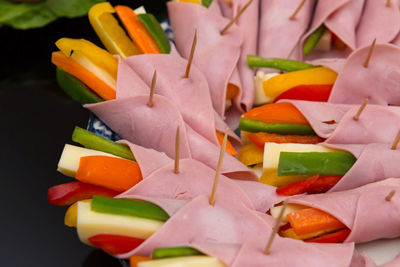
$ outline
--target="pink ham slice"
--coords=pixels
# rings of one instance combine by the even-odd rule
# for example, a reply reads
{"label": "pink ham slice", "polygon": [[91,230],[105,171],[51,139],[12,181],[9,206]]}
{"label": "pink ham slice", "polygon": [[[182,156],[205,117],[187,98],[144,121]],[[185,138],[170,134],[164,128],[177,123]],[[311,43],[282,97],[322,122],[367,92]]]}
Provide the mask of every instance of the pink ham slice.
{"label": "pink ham slice", "polygon": [[355,32],[360,19],[364,4],[364,0],[339,0],[335,1],[327,0],[320,0],[317,4],[313,20],[311,27],[301,40],[299,48],[301,54],[303,55],[302,50],[307,38],[319,27],[323,24],[334,34],[347,45],[347,49],[342,51],[334,50],[328,52],[320,51],[314,51],[306,58],[312,59],[319,58],[334,57],[345,58],[350,52],[356,48],[356,34]]}
{"label": "pink ham slice", "polygon": [[[147,107],[148,96],[137,96],[103,102],[85,106],[94,113],[121,137],[135,144],[165,152],[169,157],[173,158],[175,153],[175,134],[178,125],[180,128],[180,152],[182,158],[194,158],[214,169],[216,168],[220,147],[213,144],[190,128],[184,121],[178,109],[174,104],[164,97],[158,95],[154,95],[154,107]],[[246,180],[255,180],[256,176],[245,166],[229,154],[225,153],[222,169],[222,173],[228,176]]]}
{"label": "pink ham slice", "polygon": [[295,59],[298,60],[302,58],[301,54],[296,49],[301,37],[306,31],[310,22],[315,1],[313,0],[307,1],[293,21],[289,19],[301,2],[303,0],[290,0],[286,1],[278,0],[261,0],[259,40],[258,49],[258,55],[262,57],[274,57]]}
{"label": "pink ham slice", "polygon": [[375,37],[378,43],[388,43],[392,41],[396,37],[400,30],[400,17],[399,4],[398,0],[392,0],[390,8],[386,6],[387,0],[366,0],[365,6],[362,18],[359,25],[357,29],[357,47],[361,47],[366,45],[370,45]]}
{"label": "pink ham slice", "polygon": [[272,266],[276,267],[297,266],[313,266],[336,267],[349,267],[354,253],[356,253],[354,247],[354,243],[342,244],[311,244],[296,240],[277,236],[272,244],[272,246],[268,255],[264,253],[266,245],[268,240],[264,239],[258,239],[247,242],[242,246],[231,267],[238,267],[247,266],[258,267]]}
{"label": "pink ham slice", "polygon": [[[169,16],[177,48],[181,55],[185,58],[189,56],[194,33],[196,28],[198,37],[196,51],[193,60],[193,64],[199,68],[207,79],[210,87],[210,92],[214,108],[220,116],[224,116],[225,110],[227,86],[230,81],[235,71],[240,55],[240,51],[243,37],[239,28],[234,24],[225,35],[221,35],[220,32],[230,21],[217,14],[216,9],[211,7],[208,9],[203,6],[189,3],[169,2],[167,4]],[[236,84],[240,88],[241,84]],[[211,5],[218,5],[214,3]]]}
{"label": "pink ham slice", "polygon": [[374,49],[368,68],[363,67],[366,58],[369,50],[369,46],[355,50],[347,60],[335,83],[328,101],[334,103],[342,103],[357,104],[363,102],[367,97],[370,103],[382,105],[400,105],[400,70],[397,63],[400,62],[400,48],[396,46],[387,44],[377,44]]}
{"label": "pink ham slice", "polygon": [[227,195],[218,195],[214,206],[209,205],[208,197],[202,195],[197,197],[191,201],[182,208],[169,219],[165,223],[161,228],[137,248],[130,252],[116,257],[127,258],[133,255],[137,255],[150,256],[154,248],[183,245],[189,246],[193,243],[215,243],[240,244],[246,241],[258,238],[267,238],[271,230],[271,226],[267,223],[256,213],[249,209],[238,200]]}
{"label": "pink ham slice", "polygon": [[322,210],[330,214],[345,224],[351,231],[345,242],[353,242],[360,243],[382,238],[392,238],[400,236],[400,194],[395,194],[389,202],[384,199],[393,189],[400,193],[400,178],[391,178],[385,180],[363,186],[352,190],[311,195],[295,196],[289,199],[289,203],[292,203],[304,205]]}

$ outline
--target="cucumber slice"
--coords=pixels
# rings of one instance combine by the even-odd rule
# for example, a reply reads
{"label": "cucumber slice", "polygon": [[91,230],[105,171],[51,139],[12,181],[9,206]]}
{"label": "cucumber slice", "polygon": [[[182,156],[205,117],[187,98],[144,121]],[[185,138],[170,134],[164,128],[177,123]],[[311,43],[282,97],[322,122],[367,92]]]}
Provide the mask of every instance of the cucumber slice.
{"label": "cucumber slice", "polygon": [[311,126],[307,125],[300,124],[284,123],[275,123],[265,122],[257,120],[244,118],[242,117],[239,122],[239,129],[243,131],[254,132],[264,132],[282,134],[305,135],[315,134]]}
{"label": "cucumber slice", "polygon": [[154,259],[158,259],[176,257],[192,256],[197,255],[203,255],[205,254],[201,252],[194,248],[189,247],[185,246],[181,246],[179,247],[175,247],[157,248],[153,250],[152,257]]}

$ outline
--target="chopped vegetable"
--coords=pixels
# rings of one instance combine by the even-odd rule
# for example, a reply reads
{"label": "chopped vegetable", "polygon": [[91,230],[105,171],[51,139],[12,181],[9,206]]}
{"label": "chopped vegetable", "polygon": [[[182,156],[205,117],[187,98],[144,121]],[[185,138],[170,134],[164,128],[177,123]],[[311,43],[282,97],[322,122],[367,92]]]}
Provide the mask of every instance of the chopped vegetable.
{"label": "chopped vegetable", "polygon": [[[64,224],[69,227],[77,227],[77,207],[78,202],[76,202],[70,206],[67,210],[64,217]],[[80,200],[80,202],[84,202],[89,203],[91,202],[91,199],[86,199],[84,200]]]}
{"label": "chopped vegetable", "polygon": [[350,229],[344,229],[335,232],[323,235],[312,239],[306,240],[305,239],[306,242],[325,243],[338,243],[342,242],[347,238],[351,231]]}
{"label": "chopped vegetable", "polygon": [[106,138],[86,130],[76,126],[73,132],[72,136],[72,140],[88,148],[112,154],[116,156],[131,160],[135,160],[134,156],[128,146],[114,142]]}
{"label": "chopped vegetable", "polygon": [[286,59],[278,58],[263,58],[258,56],[252,55],[248,55],[247,57],[248,65],[251,67],[256,67],[271,68],[276,69],[287,72],[302,70],[313,68],[317,67],[317,66],[300,61]]}
{"label": "chopped vegetable", "polygon": [[[237,152],[229,140],[227,140],[225,152],[229,153],[230,155],[235,156],[237,155]],[[220,145],[222,145],[223,140],[224,136],[221,132],[217,131],[216,132],[217,138]]]}
{"label": "chopped vegetable", "polygon": [[149,261],[153,260],[151,258],[137,255],[133,255],[135,256],[131,256],[129,260],[130,262],[130,267],[138,267],[138,264],[141,262]]}
{"label": "chopped vegetable", "polygon": [[316,175],[311,177],[310,177],[305,180],[296,182],[287,186],[276,189],[276,193],[279,195],[289,196],[298,194],[307,193],[323,193],[327,191],[333,187],[341,178],[341,176],[322,176]]}
{"label": "chopped vegetable", "polygon": [[151,14],[147,13],[145,14],[139,14],[138,17],[139,19],[153,38],[162,52],[163,53],[170,53],[171,47],[168,38],[166,34],[155,17]]}
{"label": "chopped vegetable", "polygon": [[322,102],[327,102],[329,98],[333,85],[334,84],[328,84],[324,85],[300,85],[290,89],[284,92],[277,97],[274,101],[275,102],[279,101],[281,99],[289,99],[302,100]]}
{"label": "chopped vegetable", "polygon": [[319,27],[312,33],[310,35],[307,39],[305,45],[304,43],[303,52],[306,57],[307,56],[311,53],[323,35],[326,30],[326,28],[324,24],[323,24]]}
{"label": "chopped vegetable", "polygon": [[305,135],[314,134],[314,132],[311,126],[302,124],[284,123],[275,123],[265,122],[257,120],[244,118],[242,117],[239,122],[239,129],[250,132],[265,132],[283,134]]}
{"label": "chopped vegetable", "polygon": [[266,142],[280,143],[293,143],[312,144],[316,144],[324,141],[322,140],[325,140],[316,135],[289,135],[291,134],[285,135],[263,132],[259,132],[257,133],[250,133],[249,132],[248,137],[253,144],[262,149],[264,149],[264,146]]}
{"label": "chopped vegetable", "polygon": [[264,152],[262,147],[262,149],[258,147],[251,143],[243,146],[242,147],[239,152],[238,159],[240,161],[245,165],[247,166],[259,164],[263,162],[263,156]]}
{"label": "chopped vegetable", "polygon": [[78,180],[84,182],[101,186],[120,192],[126,191],[135,185],[143,179],[141,173],[139,166],[136,162],[129,160],[120,158],[104,156],[86,156],[80,158],[79,167],[75,177]]}
{"label": "chopped vegetable", "polygon": [[130,237],[119,235],[103,234],[100,234],[92,236],[87,240],[94,246],[101,249],[107,253],[115,255],[126,253],[134,249],[144,242],[144,240],[138,238]]}
{"label": "chopped vegetable", "polygon": [[277,169],[264,169],[263,173],[259,180],[259,182],[277,187],[281,187],[289,185],[295,182],[307,179],[309,177],[306,175],[286,176],[278,176],[277,171]]}
{"label": "chopped vegetable", "polygon": [[293,175],[313,175],[318,174],[322,176],[333,175],[338,175],[343,176],[352,167],[356,160],[356,159],[350,152],[307,152],[303,153],[299,152],[281,152],[280,155],[278,167],[278,176]]}
{"label": "chopped vegetable", "polygon": [[201,252],[194,248],[189,247],[185,246],[180,246],[182,247],[174,247],[156,248],[153,250],[152,257],[154,259],[158,259],[176,257],[181,257],[199,255],[203,255],[205,254]]}

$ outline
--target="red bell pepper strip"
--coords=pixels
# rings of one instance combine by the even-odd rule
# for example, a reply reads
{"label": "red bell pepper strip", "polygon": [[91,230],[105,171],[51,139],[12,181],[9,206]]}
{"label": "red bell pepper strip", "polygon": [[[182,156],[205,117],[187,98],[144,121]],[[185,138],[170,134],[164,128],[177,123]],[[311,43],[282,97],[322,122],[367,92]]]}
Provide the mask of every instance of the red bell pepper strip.
{"label": "red bell pepper strip", "polygon": [[307,193],[311,194],[314,193],[323,193],[327,191],[331,188],[340,180],[342,176],[323,176],[315,175],[304,180],[276,189],[276,193],[279,195],[289,196],[298,194]]}
{"label": "red bell pepper strip", "polygon": [[306,242],[325,243],[340,243],[344,241],[350,233],[352,231],[349,229],[345,229],[332,233],[320,236],[320,237],[315,238],[307,240],[304,241]]}
{"label": "red bell pepper strip", "polygon": [[120,193],[113,190],[102,187],[101,186],[93,185],[77,181],[58,185],[48,188],[48,203],[55,205],[62,206],[70,205],[80,200],[92,198],[94,195],[98,195],[112,197],[113,197]]}
{"label": "red bell pepper strip", "polygon": [[330,95],[333,85],[334,84],[329,84],[325,85],[300,85],[292,88],[286,91],[281,94],[276,98],[275,98],[274,102],[276,102],[281,99],[288,99],[303,100],[323,102],[327,102],[328,99]]}
{"label": "red bell pepper strip", "polygon": [[118,235],[104,234],[100,234],[91,237],[88,239],[91,244],[97,247],[110,254],[114,255],[126,253],[134,249],[144,242],[144,240],[136,238]]}
{"label": "red bell pepper strip", "polygon": [[272,133],[262,132],[258,132],[256,133],[249,133],[248,136],[249,139],[253,144],[262,149],[264,149],[264,145],[266,142],[281,143],[291,143],[312,144],[316,144],[324,141],[325,140],[316,135],[285,135]]}

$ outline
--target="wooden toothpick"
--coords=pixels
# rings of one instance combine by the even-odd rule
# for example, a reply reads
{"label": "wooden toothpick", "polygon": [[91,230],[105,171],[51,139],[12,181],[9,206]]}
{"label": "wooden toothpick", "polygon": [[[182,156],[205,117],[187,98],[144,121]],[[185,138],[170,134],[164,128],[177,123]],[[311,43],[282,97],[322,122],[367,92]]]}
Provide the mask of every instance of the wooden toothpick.
{"label": "wooden toothpick", "polygon": [[252,2],[254,0],[249,0],[239,11],[234,17],[224,28],[220,33],[222,34],[220,35],[224,35],[228,30],[237,20],[247,8]]}
{"label": "wooden toothpick", "polygon": [[397,136],[396,136],[392,146],[391,148],[392,150],[396,150],[399,142],[400,140],[400,131],[399,129]]}
{"label": "wooden toothpick", "polygon": [[156,80],[157,76],[156,70],[154,70],[154,72],[151,85],[149,100],[147,104],[147,106],[152,107],[153,107],[154,103],[153,102],[153,98],[156,84]]}
{"label": "wooden toothpick", "polygon": [[174,173],[178,174],[179,172],[179,168],[180,150],[180,129],[178,124],[177,128],[175,142],[175,158]]}
{"label": "wooden toothpick", "polygon": [[357,112],[353,118],[356,121],[358,121],[360,117],[361,114],[365,108],[368,103],[368,99],[365,99],[364,101]]}
{"label": "wooden toothpick", "polygon": [[368,68],[369,62],[373,52],[375,46],[376,40],[376,38],[375,38],[372,43],[368,52],[368,54],[363,66],[366,68]]}
{"label": "wooden toothpick", "polygon": [[277,233],[279,229],[283,216],[284,213],[288,204],[288,200],[286,199],[283,204],[283,206],[279,214],[272,231],[269,237],[269,239],[264,252],[267,256],[269,254],[271,246],[275,236]]}
{"label": "wooden toothpick", "polygon": [[209,200],[209,204],[213,206],[215,202],[215,198],[216,192],[217,187],[221,170],[223,159],[225,152],[226,148],[227,138],[229,130],[229,128],[226,128],[226,129],[222,143],[219,157],[218,164],[216,169],[216,173],[212,190],[211,195]]}
{"label": "wooden toothpick", "polygon": [[193,40],[190,55],[188,61],[187,68],[186,66],[186,71],[184,77],[187,78],[189,77],[190,70],[194,54],[196,45],[197,43],[197,29],[195,29],[194,39]]}
{"label": "wooden toothpick", "polygon": [[303,0],[300,4],[296,9],[292,15],[291,15],[289,19],[292,20],[294,20],[296,16],[302,8],[304,5],[306,1],[307,0]]}
{"label": "wooden toothpick", "polygon": [[387,0],[386,5],[386,7],[390,7],[391,5],[391,0]]}
{"label": "wooden toothpick", "polygon": [[395,195],[396,191],[397,190],[392,190],[385,198],[386,201],[391,201],[392,197]]}

